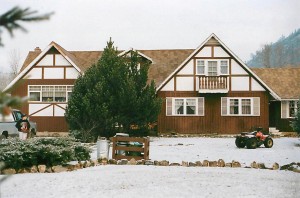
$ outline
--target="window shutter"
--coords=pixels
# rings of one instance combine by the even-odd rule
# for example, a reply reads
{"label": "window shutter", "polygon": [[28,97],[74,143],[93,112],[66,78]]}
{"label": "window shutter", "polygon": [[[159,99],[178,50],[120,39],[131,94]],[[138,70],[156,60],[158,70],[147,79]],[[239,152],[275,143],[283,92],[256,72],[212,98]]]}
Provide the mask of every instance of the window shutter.
{"label": "window shutter", "polygon": [[260,116],[260,98],[258,97],[254,97],[253,100],[253,115],[256,116]]}
{"label": "window shutter", "polygon": [[289,102],[287,101],[281,101],[281,118],[288,118],[288,114]]}
{"label": "window shutter", "polygon": [[222,116],[226,116],[227,114],[227,97],[222,97],[221,100],[221,114]]}
{"label": "window shutter", "polygon": [[198,100],[198,116],[204,116],[204,97],[199,97]]}
{"label": "window shutter", "polygon": [[172,114],[172,98],[166,98],[166,114],[167,116],[171,116]]}

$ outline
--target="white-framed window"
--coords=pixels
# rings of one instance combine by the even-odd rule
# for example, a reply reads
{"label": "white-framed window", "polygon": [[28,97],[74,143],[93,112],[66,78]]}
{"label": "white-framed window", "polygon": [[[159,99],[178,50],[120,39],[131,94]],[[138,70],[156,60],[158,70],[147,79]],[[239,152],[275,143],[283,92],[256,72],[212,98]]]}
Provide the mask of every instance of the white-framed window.
{"label": "white-framed window", "polygon": [[196,72],[198,75],[215,76],[224,75],[228,75],[229,73],[229,60],[214,60],[208,59],[210,60],[197,59],[196,62]]}
{"label": "white-framed window", "polygon": [[228,60],[221,60],[220,63],[220,74],[225,75],[229,74],[229,71],[228,73],[229,69],[229,65]]}
{"label": "white-framed window", "polygon": [[247,98],[231,97],[222,97],[221,100],[221,115],[224,116],[259,116],[260,114],[260,98],[258,97]]}
{"label": "white-framed window", "polygon": [[28,91],[29,101],[32,102],[47,102],[45,103],[52,102],[67,102],[70,97],[72,92],[73,86],[61,85],[29,85],[28,87]]}
{"label": "white-framed window", "polygon": [[202,97],[194,97],[180,98],[173,97],[175,98],[173,98],[169,97],[171,98],[166,98],[166,115],[169,116],[204,116],[204,98]]}
{"label": "white-framed window", "polygon": [[203,74],[204,76],[205,72],[205,64],[204,60],[197,60],[197,74]]}
{"label": "white-framed window", "polygon": [[295,100],[292,100],[288,101],[281,101],[281,118],[295,118],[296,114],[298,109],[299,101]]}

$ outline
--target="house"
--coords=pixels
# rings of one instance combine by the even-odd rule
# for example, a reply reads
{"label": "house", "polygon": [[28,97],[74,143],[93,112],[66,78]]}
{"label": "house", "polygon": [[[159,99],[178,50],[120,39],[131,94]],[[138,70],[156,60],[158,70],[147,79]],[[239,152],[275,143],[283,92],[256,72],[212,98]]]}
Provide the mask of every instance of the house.
{"label": "house", "polygon": [[[164,99],[161,113],[158,118],[158,133],[167,133],[171,132],[200,134],[207,133],[238,133],[242,131],[248,131],[254,127],[261,126],[266,129],[269,127],[270,101],[281,101],[280,95],[257,73],[246,66],[216,35],[212,34],[196,49],[152,50],[137,50],[139,55],[152,62],[149,71],[149,79],[153,79],[157,86],[157,95]],[[64,116],[67,102],[72,92],[72,88],[77,77],[82,74],[101,57],[102,51],[68,51],[56,43],[52,42],[43,50],[37,48],[29,53],[18,75],[5,89],[5,91],[18,84],[12,91],[12,95],[28,96],[31,98],[21,111],[27,112],[32,119],[38,123],[40,132],[67,132],[68,128]],[[125,54],[129,51],[120,51],[120,56]]]}
{"label": "house", "polygon": [[270,86],[270,88],[276,92],[280,98],[280,100],[270,100],[269,105],[269,123],[270,127],[275,128],[281,131],[293,131],[289,123],[294,120],[299,103],[298,103],[300,96],[300,67],[286,67],[284,68],[253,68],[252,70],[266,83]]}

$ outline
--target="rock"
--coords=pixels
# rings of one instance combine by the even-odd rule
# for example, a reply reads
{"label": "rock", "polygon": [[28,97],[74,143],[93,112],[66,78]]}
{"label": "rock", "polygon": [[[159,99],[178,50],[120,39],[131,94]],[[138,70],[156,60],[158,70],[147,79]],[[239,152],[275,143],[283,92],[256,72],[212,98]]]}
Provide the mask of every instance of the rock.
{"label": "rock", "polygon": [[91,166],[91,162],[90,161],[86,161],[84,164],[84,168],[87,168]]}
{"label": "rock", "polygon": [[154,161],[153,163],[151,160],[145,160],[144,165],[154,165]]}
{"label": "rock", "polygon": [[190,162],[189,162],[188,166],[191,167],[196,167],[198,165],[196,163]]}
{"label": "rock", "polygon": [[232,163],[225,163],[225,167],[232,167]]}
{"label": "rock", "polygon": [[217,161],[209,161],[209,167],[217,167],[218,165]]}
{"label": "rock", "polygon": [[196,166],[200,166],[201,168],[202,164],[200,161],[199,161],[196,161]]}
{"label": "rock", "polygon": [[16,170],[12,168],[9,168],[2,170],[2,174],[6,175],[15,174],[16,174]]}
{"label": "rock", "polygon": [[60,165],[56,165],[58,166],[53,166],[52,169],[54,173],[66,172],[68,169],[67,167],[64,167]]}
{"label": "rock", "polygon": [[155,167],[156,166],[160,165],[159,164],[159,163],[156,159],[154,162]]}
{"label": "rock", "polygon": [[36,167],[35,165],[29,168],[30,173],[37,173],[38,171],[37,165]]}
{"label": "rock", "polygon": [[202,164],[203,167],[208,167],[209,165],[209,161],[208,160],[204,160]]}
{"label": "rock", "polygon": [[99,164],[98,160],[91,160],[90,163],[91,161],[91,166],[98,166]]}
{"label": "rock", "polygon": [[113,159],[110,159],[109,161],[109,165],[110,164],[116,165],[117,164],[117,160]]}
{"label": "rock", "polygon": [[145,164],[145,160],[143,159],[141,160],[137,160],[137,164],[135,165],[144,165]]}
{"label": "rock", "polygon": [[259,169],[266,169],[266,167],[264,163],[259,163],[257,164]]}
{"label": "rock", "polygon": [[158,162],[158,166],[169,166],[169,161],[165,160],[160,161]]}
{"label": "rock", "polygon": [[225,167],[225,161],[223,159],[219,159],[218,162],[218,167]]}
{"label": "rock", "polygon": [[51,168],[52,167],[46,167],[46,173],[52,173],[53,172]]}
{"label": "rock", "polygon": [[38,165],[37,169],[38,167],[38,172],[41,173],[45,173],[46,169],[46,165]]}
{"label": "rock", "polygon": [[232,161],[232,166],[233,168],[237,168],[241,167],[241,166],[240,162],[236,161]]}
{"label": "rock", "polygon": [[136,165],[137,163],[137,162],[133,157],[128,163],[128,165]]}
{"label": "rock", "polygon": [[99,158],[98,161],[101,165],[107,165],[108,163],[108,159],[106,158]]}
{"label": "rock", "polygon": [[30,170],[25,168],[22,168],[18,170],[17,173],[22,173],[20,174],[26,173],[30,173]]}
{"label": "rock", "polygon": [[258,168],[258,164],[254,161],[253,161],[250,166],[252,167],[250,168],[253,168],[257,169]]}
{"label": "rock", "polygon": [[187,167],[189,166],[188,163],[189,162],[183,161],[182,162],[182,166]]}
{"label": "rock", "polygon": [[117,165],[127,165],[128,164],[128,160],[126,159],[120,159],[122,160],[118,160]]}
{"label": "rock", "polygon": [[172,163],[168,166],[182,166],[178,163]]}

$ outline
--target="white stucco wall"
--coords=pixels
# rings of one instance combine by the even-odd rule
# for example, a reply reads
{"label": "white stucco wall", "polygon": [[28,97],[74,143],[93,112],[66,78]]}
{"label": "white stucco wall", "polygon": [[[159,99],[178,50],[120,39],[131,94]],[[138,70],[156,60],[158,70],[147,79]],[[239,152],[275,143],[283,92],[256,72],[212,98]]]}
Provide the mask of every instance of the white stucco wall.
{"label": "white stucco wall", "polygon": [[251,85],[252,91],[265,91],[265,89],[253,78],[251,78]]}
{"label": "white stucco wall", "polygon": [[44,68],[44,79],[64,79],[64,68]]}
{"label": "white stucco wall", "polygon": [[204,47],[199,53],[194,56],[197,57],[211,57],[212,56],[211,51],[211,47]]}
{"label": "white stucco wall", "polygon": [[214,47],[214,57],[230,57],[229,54],[228,54],[220,47]]}
{"label": "white stucco wall", "polygon": [[27,79],[42,79],[42,68],[32,68],[24,78]]}
{"label": "white stucco wall", "polygon": [[180,75],[190,74],[191,76],[194,72],[194,65],[193,60],[191,60],[177,73]]}
{"label": "white stucco wall", "polygon": [[249,91],[249,77],[231,77],[231,90],[234,91]]}
{"label": "white stucco wall", "polygon": [[163,91],[174,91],[174,78],[173,78],[160,90]]}
{"label": "white stucco wall", "polygon": [[176,77],[176,90],[179,91],[193,91],[194,89],[194,78],[192,77]]}
{"label": "white stucco wall", "polygon": [[37,65],[38,66],[53,66],[53,55],[51,54],[46,55],[43,59],[41,59]]}
{"label": "white stucco wall", "polygon": [[55,57],[55,65],[58,66],[70,66],[71,64],[60,54],[56,54]]}
{"label": "white stucco wall", "polygon": [[244,69],[233,59],[231,59],[231,73],[234,74],[240,74],[244,75],[245,74],[249,74],[244,70],[246,69]]}

